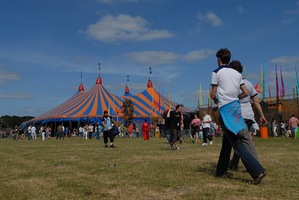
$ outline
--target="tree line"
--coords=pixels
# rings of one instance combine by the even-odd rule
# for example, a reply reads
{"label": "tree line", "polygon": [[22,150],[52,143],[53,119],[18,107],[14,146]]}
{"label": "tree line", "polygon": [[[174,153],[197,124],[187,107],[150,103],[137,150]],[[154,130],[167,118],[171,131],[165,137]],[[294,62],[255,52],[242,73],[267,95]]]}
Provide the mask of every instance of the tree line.
{"label": "tree line", "polygon": [[13,116],[5,115],[0,117],[0,129],[13,128],[17,125],[18,126],[22,124],[24,122],[34,118],[35,117],[29,116],[22,116],[24,117],[17,116]]}

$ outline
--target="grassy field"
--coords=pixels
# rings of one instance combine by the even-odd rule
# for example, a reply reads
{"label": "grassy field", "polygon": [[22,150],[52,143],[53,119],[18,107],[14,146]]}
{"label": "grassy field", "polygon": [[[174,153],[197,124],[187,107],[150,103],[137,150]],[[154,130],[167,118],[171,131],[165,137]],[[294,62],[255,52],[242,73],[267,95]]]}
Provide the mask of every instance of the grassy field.
{"label": "grassy field", "polygon": [[238,172],[232,172],[235,178],[231,179],[214,178],[214,174],[221,146],[221,138],[215,138],[214,144],[210,146],[201,146],[202,143],[193,144],[190,140],[181,145],[181,151],[169,150],[165,138],[151,138],[148,142],[141,139],[116,138],[115,144],[116,148],[104,148],[103,140],[84,140],[80,138],[73,138],[61,140],[54,139],[43,141],[39,139],[35,141],[21,140],[15,141],[11,139],[0,139],[0,157],[1,161],[0,168],[0,199],[7,199],[146,199],[251,199],[299,199],[299,140],[289,139],[283,137],[264,139],[255,137],[256,148],[262,164],[267,170],[268,174],[259,185],[250,185],[251,178],[248,173],[244,173],[245,167],[241,164]]}

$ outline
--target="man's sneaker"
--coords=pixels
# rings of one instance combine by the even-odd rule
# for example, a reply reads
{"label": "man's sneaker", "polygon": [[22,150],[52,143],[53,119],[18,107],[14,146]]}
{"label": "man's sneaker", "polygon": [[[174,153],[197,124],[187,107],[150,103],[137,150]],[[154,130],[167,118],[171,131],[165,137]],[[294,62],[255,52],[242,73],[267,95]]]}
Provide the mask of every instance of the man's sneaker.
{"label": "man's sneaker", "polygon": [[104,147],[106,147],[104,148],[108,147],[106,143]]}
{"label": "man's sneaker", "polygon": [[115,148],[115,147],[112,143],[110,146],[111,148]]}
{"label": "man's sneaker", "polygon": [[212,145],[213,144],[213,140],[209,142],[209,145]]}
{"label": "man's sneaker", "polygon": [[173,148],[173,144],[170,143],[169,146],[171,151]]}
{"label": "man's sneaker", "polygon": [[262,172],[264,173],[261,173],[258,177],[254,178],[253,182],[252,183],[252,184],[257,185],[262,182],[260,181],[266,176],[266,172]]}
{"label": "man's sneaker", "polygon": [[207,146],[208,144],[207,143],[203,143],[202,146]]}
{"label": "man's sneaker", "polygon": [[233,174],[228,172],[224,172],[226,173],[220,175],[216,175],[216,177],[223,178],[224,178],[227,179],[225,178],[232,179],[233,178]]}
{"label": "man's sneaker", "polygon": [[180,150],[180,148],[178,147],[176,147],[176,150]]}

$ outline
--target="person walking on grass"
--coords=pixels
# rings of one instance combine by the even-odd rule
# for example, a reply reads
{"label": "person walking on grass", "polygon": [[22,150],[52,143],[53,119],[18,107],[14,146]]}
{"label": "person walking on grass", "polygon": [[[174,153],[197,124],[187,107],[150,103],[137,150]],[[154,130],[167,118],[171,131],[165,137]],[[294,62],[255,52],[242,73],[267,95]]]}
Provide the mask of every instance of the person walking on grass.
{"label": "person walking on grass", "polygon": [[147,122],[147,119],[145,119],[143,125],[142,123],[142,128],[144,140],[149,140],[149,136],[150,126]]}
{"label": "person walking on grass", "polygon": [[[249,93],[243,82],[241,74],[228,65],[231,57],[231,52],[227,49],[221,49],[216,53],[218,68],[212,72],[211,84],[212,88],[211,97],[216,105],[217,104],[220,111],[219,120],[223,132],[222,145],[216,169],[216,177],[222,177],[224,178],[232,176],[226,172],[229,166],[231,148],[238,152],[248,172],[253,179],[252,183],[256,185],[260,183],[262,179],[266,176],[266,172],[262,165],[254,157],[250,151],[246,147],[242,141],[243,135],[249,134],[245,123],[241,113],[241,108],[239,100],[249,95]],[[242,93],[239,92],[241,88]]]}
{"label": "person walking on grass", "polygon": [[32,125],[29,125],[28,129],[27,130],[27,134],[28,140],[31,140],[31,131]]}
{"label": "person walking on grass", "polygon": [[294,138],[295,139],[296,139],[296,135],[298,131],[298,125],[299,121],[298,120],[295,116],[294,113],[291,118],[289,120],[289,128],[291,131],[291,133]]}
{"label": "person walking on grass", "polygon": [[178,145],[179,140],[180,142],[181,133],[180,135],[181,127],[181,123],[183,118],[182,111],[182,105],[177,105],[174,111],[169,110],[167,114],[167,118],[169,118],[170,122],[170,130],[169,128],[170,134],[170,147],[171,149],[180,150],[179,146]]}
{"label": "person walking on grass", "polygon": [[31,128],[31,136],[32,140],[36,140],[37,138],[36,128],[34,124],[33,124]]}
{"label": "person walking on grass", "polygon": [[199,141],[199,133],[200,129],[201,121],[198,117],[196,113],[194,116],[194,118],[191,123],[191,125],[193,128],[193,138],[195,139],[195,143],[198,143]]}
{"label": "person walking on grass", "polygon": [[63,126],[64,125],[60,124],[59,125],[57,128],[56,139],[61,139],[61,137],[63,134]]}
{"label": "person walking on grass", "polygon": [[83,139],[86,139],[87,141],[88,137],[88,124],[84,124],[86,125],[83,127]]}
{"label": "person walking on grass", "polygon": [[110,147],[113,148],[115,147],[113,143],[114,142],[114,138],[113,134],[110,130],[112,129],[112,127],[114,124],[115,123],[111,116],[108,115],[108,111],[105,110],[104,113],[102,120],[103,132],[104,145],[106,145],[103,147],[108,147],[108,137],[110,141]]}
{"label": "person walking on grass", "polygon": [[[264,115],[258,99],[257,96],[258,95],[252,83],[248,81],[249,80],[243,78],[243,81],[245,85],[249,92],[248,96],[244,98],[239,100],[240,102],[241,109],[242,115],[246,123],[249,135],[244,135],[243,139],[242,137],[242,142],[255,158],[257,160],[259,160],[254,146],[253,139],[253,135],[254,125],[257,125],[255,119],[254,112],[251,103],[252,101],[256,111],[258,112],[260,119],[260,124],[264,124],[268,123]],[[238,169],[238,165],[240,158],[239,154],[235,151],[234,150],[234,154],[232,159],[231,159],[229,167],[233,170],[237,170]],[[239,61],[235,60],[229,63],[229,65],[234,69],[241,74],[242,74],[243,70],[243,67]]]}
{"label": "person walking on grass", "polygon": [[213,143],[213,137],[210,130],[210,123],[212,122],[212,118],[207,113],[207,111],[203,111],[203,118],[202,122],[203,126],[203,144],[201,145],[206,146],[208,145],[207,140],[207,138],[210,142],[209,143],[211,146]]}

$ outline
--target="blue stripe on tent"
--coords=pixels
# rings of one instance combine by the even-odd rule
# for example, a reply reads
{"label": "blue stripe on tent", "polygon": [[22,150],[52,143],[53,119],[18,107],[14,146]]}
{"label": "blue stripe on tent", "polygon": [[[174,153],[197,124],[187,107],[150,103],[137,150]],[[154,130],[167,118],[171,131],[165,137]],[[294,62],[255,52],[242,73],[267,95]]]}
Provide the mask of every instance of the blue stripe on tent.
{"label": "blue stripe on tent", "polygon": [[[151,106],[147,106],[147,104],[139,97],[135,96],[130,99],[132,100],[134,107],[135,107],[139,110],[141,111],[139,113],[135,108],[134,110],[134,114],[135,112],[136,116],[141,116],[146,115],[144,116],[149,116],[152,114],[146,110],[135,102],[138,102],[146,107],[150,110],[152,110]],[[143,113],[140,113],[141,112]]]}
{"label": "blue stripe on tent", "polygon": [[[82,111],[82,110],[90,101],[90,97],[91,99],[94,94],[94,91],[93,91],[89,94],[88,94],[86,98],[81,102],[80,103],[79,105],[76,105],[76,107],[72,108],[73,109],[68,112],[72,112],[68,114],[71,115],[69,116],[76,115],[81,111]],[[85,113],[86,109],[83,113],[86,115]],[[73,111],[72,110],[74,109],[77,109]]]}
{"label": "blue stripe on tent", "polygon": [[88,101],[90,102],[84,113],[86,115],[90,115],[90,113],[92,110],[95,100],[95,93],[91,98],[93,99],[90,99],[91,101],[92,102]]}

